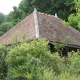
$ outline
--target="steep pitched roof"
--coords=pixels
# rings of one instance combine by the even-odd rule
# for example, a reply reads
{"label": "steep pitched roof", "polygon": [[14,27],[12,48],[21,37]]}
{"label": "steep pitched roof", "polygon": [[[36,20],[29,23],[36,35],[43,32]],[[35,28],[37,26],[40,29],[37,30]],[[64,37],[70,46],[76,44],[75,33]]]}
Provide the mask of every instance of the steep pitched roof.
{"label": "steep pitched roof", "polygon": [[3,35],[0,37],[0,43],[3,44],[7,45],[12,43],[14,37],[17,36],[18,41],[20,41],[24,35],[25,33],[26,35],[26,40],[29,39],[35,39],[39,37],[44,38],[45,38],[50,41],[53,41],[54,38],[53,35],[57,36],[55,38],[55,42],[61,42],[69,36],[69,39],[68,44],[75,45],[76,45],[80,46],[80,32],[73,28],[74,27],[68,26],[67,27],[63,25],[63,21],[61,19],[54,17],[56,16],[46,14],[39,12],[34,11],[34,12],[27,17],[11,29]]}
{"label": "steep pitched roof", "polygon": [[3,35],[0,37],[0,43],[2,44],[9,45],[7,44],[12,44],[14,42],[15,38],[17,38],[19,42],[23,37],[24,35],[26,39],[31,39],[29,38],[34,39],[36,38],[35,31],[34,18],[33,12],[32,14],[31,14],[19,23],[7,32]]}

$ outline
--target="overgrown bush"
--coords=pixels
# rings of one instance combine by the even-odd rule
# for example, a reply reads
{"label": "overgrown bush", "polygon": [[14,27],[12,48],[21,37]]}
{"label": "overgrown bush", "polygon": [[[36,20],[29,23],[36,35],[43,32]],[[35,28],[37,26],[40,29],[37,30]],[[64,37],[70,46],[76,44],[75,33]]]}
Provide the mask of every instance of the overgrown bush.
{"label": "overgrown bush", "polygon": [[[0,45],[0,80],[79,80],[80,79],[79,74],[80,76],[80,52],[79,50],[76,52],[73,51],[68,53],[68,57],[66,59],[66,63],[67,63],[65,66],[64,61],[65,63],[64,57],[61,58],[58,53],[58,52],[53,53],[53,55],[50,51],[50,47],[49,49],[48,42],[44,39],[40,39],[36,40],[28,42],[24,42],[24,41],[14,46],[11,46],[8,53],[7,52],[7,48],[4,46]],[[76,78],[77,76],[77,79]]]}
{"label": "overgrown bush", "polygon": [[7,48],[5,46],[1,45],[0,46],[0,79],[2,79],[2,80],[6,77],[7,71],[7,66],[5,62],[5,58],[7,53]]}
{"label": "overgrown bush", "polygon": [[80,74],[80,51],[75,52],[73,51],[69,53],[68,54],[68,58],[67,65],[68,71],[72,74]]}
{"label": "overgrown bush", "polygon": [[[13,48],[13,49],[12,48],[6,57],[6,61],[8,65],[8,74],[7,74],[7,80],[21,80],[22,79],[22,80],[27,80],[28,79],[28,80],[42,80],[42,76],[45,77],[45,80],[47,80],[48,78],[51,78],[52,74],[54,75],[54,72],[55,72],[55,74],[58,74],[60,71],[61,68],[60,66],[61,66],[61,63],[60,62],[62,61],[58,55],[51,54],[50,50],[49,50],[48,42],[45,39],[38,39],[37,41],[35,40],[30,43],[26,43],[24,42]],[[48,76],[45,76],[46,73],[48,75],[49,74],[50,76],[48,77]],[[47,72],[45,73],[45,70],[47,70]],[[49,70],[46,69],[49,69]],[[48,71],[51,70],[51,71]],[[50,72],[50,73],[47,73]],[[52,72],[52,71],[54,71]],[[44,80],[44,79],[43,79]]]}

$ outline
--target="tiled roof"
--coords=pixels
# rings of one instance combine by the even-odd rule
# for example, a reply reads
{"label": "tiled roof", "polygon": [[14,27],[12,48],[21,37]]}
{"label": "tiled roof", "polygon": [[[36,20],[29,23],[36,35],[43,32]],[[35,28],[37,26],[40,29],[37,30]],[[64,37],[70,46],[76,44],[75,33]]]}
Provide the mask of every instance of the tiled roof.
{"label": "tiled roof", "polygon": [[[16,35],[18,39],[19,42],[24,35],[25,33],[26,35],[26,40],[29,39],[36,39],[36,35],[38,31],[38,36],[42,38],[46,38],[47,40],[52,41],[54,40],[56,42],[61,42],[65,39],[67,38],[65,37],[69,37],[69,40],[67,44],[77,45],[80,46],[80,32],[73,28],[74,27],[68,26],[64,26],[63,21],[60,19],[55,17],[55,16],[42,13],[38,12],[34,12],[36,13],[36,18],[33,11],[33,13],[31,14],[15,26],[3,35],[0,37],[0,43],[2,44],[9,45],[7,44],[12,44],[13,39]],[[53,37],[55,34],[55,38]]]}
{"label": "tiled roof", "polygon": [[18,40],[19,41],[25,36],[26,39],[35,39],[36,37],[35,33],[35,29],[34,25],[35,27],[34,22],[34,17],[33,13],[31,14],[19,23],[7,32],[3,35],[0,37],[0,43],[5,45],[12,44],[17,37]]}
{"label": "tiled roof", "polygon": [[54,40],[56,42],[63,42],[61,41],[66,40],[67,37],[69,37],[68,42],[67,44],[78,45],[80,46],[80,32],[72,27],[70,26],[64,26],[63,21],[61,19],[54,17],[56,16],[44,14],[40,13],[38,13],[38,17],[39,29],[40,37],[44,37],[48,39],[49,41],[53,41]]}

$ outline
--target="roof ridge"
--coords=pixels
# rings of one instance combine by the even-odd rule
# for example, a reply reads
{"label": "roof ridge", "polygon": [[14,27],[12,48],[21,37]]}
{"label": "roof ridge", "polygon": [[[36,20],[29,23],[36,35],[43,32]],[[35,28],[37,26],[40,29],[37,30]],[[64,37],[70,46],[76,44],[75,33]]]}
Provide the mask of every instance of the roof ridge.
{"label": "roof ridge", "polygon": [[38,13],[49,16],[57,18],[61,20],[59,17],[55,17],[54,15],[45,13],[39,12]]}
{"label": "roof ridge", "polygon": [[36,8],[34,8],[34,20],[35,28],[36,38],[40,37],[39,36],[39,28],[38,21],[38,17]]}

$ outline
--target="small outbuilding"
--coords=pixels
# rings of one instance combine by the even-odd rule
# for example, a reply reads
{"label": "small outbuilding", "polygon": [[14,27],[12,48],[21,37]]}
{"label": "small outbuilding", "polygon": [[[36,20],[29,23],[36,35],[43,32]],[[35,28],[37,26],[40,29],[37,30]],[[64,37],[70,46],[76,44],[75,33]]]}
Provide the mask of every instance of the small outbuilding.
{"label": "small outbuilding", "polygon": [[12,44],[13,41],[16,36],[17,39],[19,43],[23,37],[24,35],[26,40],[31,39],[33,40],[39,38],[45,38],[50,42],[49,44],[51,48],[51,51],[54,51],[55,42],[57,44],[62,44],[64,42],[66,44],[64,49],[63,50],[63,55],[67,55],[67,53],[68,51],[80,49],[80,32],[69,25],[65,25],[63,21],[59,18],[56,16],[52,15],[39,12],[36,11],[36,9],[34,9],[34,12],[33,12],[28,16],[16,25],[11,29],[5,33],[5,34],[0,37],[0,44],[7,45]]}

